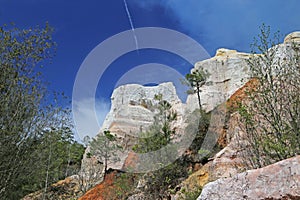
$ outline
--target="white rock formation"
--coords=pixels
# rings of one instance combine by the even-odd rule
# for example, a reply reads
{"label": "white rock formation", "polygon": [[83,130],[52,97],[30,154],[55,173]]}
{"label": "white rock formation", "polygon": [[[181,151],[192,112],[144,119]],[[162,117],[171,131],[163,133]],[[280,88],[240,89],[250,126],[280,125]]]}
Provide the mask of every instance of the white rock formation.
{"label": "white rock formation", "polygon": [[[152,100],[156,94],[163,94],[163,99],[171,103],[172,107],[178,112],[179,120],[173,125],[182,131],[186,125],[184,122],[187,115],[198,108],[198,101],[196,93],[188,96],[186,105],[182,103],[176,94],[176,90],[172,83],[165,83],[152,87],[145,87],[134,84],[121,86],[114,90],[111,99],[112,100],[111,109],[106,118],[100,131],[109,130],[117,136],[118,140],[125,150],[123,155],[120,155],[121,161],[114,165],[108,166],[117,169],[121,169],[126,158],[127,150],[131,149],[134,143],[132,138],[136,137],[139,132],[146,129],[153,121],[153,117],[155,113],[151,108],[151,104],[156,102]],[[240,53],[234,50],[223,49],[219,49],[214,57],[200,62],[196,63],[192,71],[202,68],[207,71],[210,75],[206,83],[201,89],[201,100],[203,107],[206,111],[211,111],[217,106],[225,101],[248,81],[250,77],[246,62],[250,55],[246,53]],[[296,42],[300,41],[300,32],[296,32],[288,35],[285,39],[285,43],[279,47],[279,54],[283,54],[286,49],[285,47],[292,42]]]}
{"label": "white rock formation", "polygon": [[[247,148],[251,148],[248,143],[243,137],[245,133],[238,124],[240,120],[238,113],[233,113],[228,123],[229,127],[227,131],[227,137],[228,143],[226,147],[216,154],[213,160],[208,164],[213,170],[211,181],[214,181],[205,186],[202,193],[198,199],[204,200],[213,199],[300,199],[300,195],[299,190],[300,186],[298,183],[300,179],[299,162],[300,157],[291,158],[263,168],[249,171],[239,174],[239,170],[243,170],[244,163],[242,157],[247,156]],[[281,63],[277,67],[272,66],[274,70],[274,73],[281,70],[282,67],[292,67],[289,65],[293,62],[285,58],[295,53],[294,48],[299,48],[300,40],[300,32],[294,32],[285,37],[284,44],[280,44],[272,49],[276,51],[275,58]],[[292,65],[299,66],[296,62]]]}
{"label": "white rock formation", "polygon": [[[241,87],[248,81],[249,77],[249,69],[247,68],[246,61],[249,57],[249,54],[244,53],[240,53],[234,50],[222,49],[218,49],[215,56],[207,60],[202,61],[195,64],[193,71],[197,69],[202,68],[207,71],[210,75],[206,83],[202,88],[201,97],[203,108],[209,111],[216,107],[218,105],[224,102],[237,90]],[[189,110],[193,110],[198,107],[198,101],[196,95],[189,95],[187,101],[187,106]]]}
{"label": "white rock formation", "polygon": [[[100,131],[109,130],[117,136],[119,142],[125,147],[125,151],[120,156],[120,162],[113,164],[115,165],[108,166],[115,169],[121,169],[127,156],[128,151],[133,145],[133,139],[141,130],[145,130],[153,121],[154,112],[153,112],[148,104],[155,103],[153,99],[156,94],[163,94],[163,99],[171,103],[173,109],[177,111],[179,120],[173,125],[180,131],[184,130],[184,126],[186,126],[184,117],[198,108],[198,102],[196,94],[188,96],[187,103],[183,104],[177,96],[175,86],[171,83],[164,83],[157,86],[151,87],[145,87],[135,84],[125,85],[115,89],[111,97],[112,103],[111,109],[106,118]],[[244,53],[240,53],[234,50],[220,49],[217,52],[215,57],[196,63],[194,70],[198,69],[201,67],[209,72],[210,75],[206,83],[202,88],[201,99],[203,107],[208,111],[210,111],[218,105],[224,102],[249,79],[248,70],[245,63],[249,56],[250,55]]]}
{"label": "white rock formation", "polygon": [[163,83],[157,86],[148,87],[144,87],[140,85],[134,84],[125,85],[115,89],[112,95],[111,100],[111,109],[106,118],[100,131],[109,130],[114,133],[123,138],[127,135],[131,135],[135,136],[140,130],[146,128],[153,122],[153,118],[154,114],[151,110],[151,104],[155,103],[154,96],[158,94],[163,94],[163,99],[169,102],[173,105],[178,104],[182,104],[176,93],[176,90],[173,84],[169,82],[170,83]]}
{"label": "white rock formation", "polygon": [[[102,134],[104,130],[108,130],[116,136],[118,144],[122,146],[123,150],[118,152],[117,157],[120,159],[116,162],[108,163],[108,168],[122,170],[126,159],[133,146],[136,142],[139,133],[146,130],[151,125],[154,120],[154,116],[158,110],[153,109],[153,105],[157,104],[160,101],[154,100],[155,95],[162,94],[162,99],[167,101],[172,105],[172,109],[176,110],[178,114],[178,119],[174,126],[178,126],[182,124],[182,117],[184,113],[183,105],[177,95],[176,90],[173,84],[170,82],[168,83],[163,83],[157,86],[146,87],[135,84],[130,84],[121,86],[114,90],[111,99],[111,108],[103,124],[99,134]],[[85,155],[83,161],[83,166],[89,165],[86,163],[90,163],[88,158]]]}

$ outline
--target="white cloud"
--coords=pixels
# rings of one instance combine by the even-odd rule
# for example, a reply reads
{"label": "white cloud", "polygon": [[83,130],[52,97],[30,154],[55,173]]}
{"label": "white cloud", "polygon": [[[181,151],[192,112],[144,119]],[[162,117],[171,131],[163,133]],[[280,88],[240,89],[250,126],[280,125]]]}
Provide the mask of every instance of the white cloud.
{"label": "white cloud", "polygon": [[[82,100],[74,102],[73,103],[73,113],[76,112],[76,119],[75,121],[74,119],[77,136],[77,137],[80,137],[75,139],[79,140],[78,139],[82,141],[85,136],[89,136],[91,138],[95,136],[99,131],[104,121],[106,116],[110,109],[110,103],[103,99],[95,99],[95,109],[91,109],[89,105],[93,104],[93,99],[82,99]],[[96,116],[98,123],[94,123],[92,119]]]}
{"label": "white cloud", "polygon": [[188,0],[184,1],[180,0],[148,0],[146,1],[136,0],[128,1],[144,9],[152,9],[156,6],[160,6],[164,8],[166,13],[170,18],[178,22],[178,27],[187,32],[199,42],[213,54],[216,49],[222,47],[236,49],[240,51],[249,51],[250,45],[253,39],[259,32],[259,26],[263,23],[270,25],[273,31],[280,30],[284,35],[295,30],[295,29],[299,29],[300,23],[300,13],[298,9],[300,5],[300,0],[281,1],[267,0],[228,0],[224,1],[214,0]]}

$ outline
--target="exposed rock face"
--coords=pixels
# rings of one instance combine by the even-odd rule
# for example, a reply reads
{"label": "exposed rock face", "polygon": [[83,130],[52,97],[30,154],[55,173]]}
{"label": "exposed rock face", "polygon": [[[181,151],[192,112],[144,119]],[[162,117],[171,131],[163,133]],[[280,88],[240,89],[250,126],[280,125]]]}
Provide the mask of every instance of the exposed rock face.
{"label": "exposed rock face", "polygon": [[[244,134],[239,127],[239,117],[238,113],[232,113],[234,114],[227,113],[230,117],[226,124],[227,128],[221,127],[221,129],[216,130],[219,136],[218,145],[224,148],[219,152],[207,163],[198,170],[192,174],[178,186],[182,189],[174,195],[174,199],[180,199],[179,197],[183,195],[181,192],[184,188],[184,191],[195,191],[208,183],[216,180],[220,178],[224,178],[231,177],[241,172],[245,169],[244,163],[242,157],[244,153],[244,149],[241,149],[239,144],[243,143],[239,136]],[[240,102],[245,98],[246,94],[246,90],[255,87],[256,81],[254,78],[246,83],[243,87],[237,90],[230,98],[226,103],[226,106],[229,112],[233,112],[231,111],[237,108],[238,102]]]}
{"label": "exposed rock face", "polygon": [[134,144],[138,135],[141,131],[145,131],[153,122],[153,118],[156,113],[153,109],[154,104],[158,103],[158,101],[154,99],[155,95],[162,94],[162,98],[170,103],[174,109],[178,112],[179,116],[183,115],[183,111],[182,107],[183,105],[177,95],[176,90],[173,84],[169,82],[170,83],[163,83],[157,86],[149,87],[144,87],[140,85],[135,84],[125,85],[115,89],[111,97],[112,101],[112,105],[111,109],[106,118],[101,129],[104,130],[110,130],[110,132],[116,135],[119,143],[124,147],[124,153],[119,155],[120,161],[114,164],[110,164],[109,168],[118,169],[122,169],[129,152]]}
{"label": "exposed rock face", "polygon": [[245,170],[247,168],[246,164],[243,159],[246,154],[246,149],[248,148],[248,144],[244,137],[241,137],[245,134],[244,129],[241,128],[240,119],[239,113],[234,111],[237,107],[238,103],[244,100],[247,95],[246,91],[254,88],[257,83],[256,79],[250,79],[244,86],[240,88],[227,100],[226,104],[227,112],[226,114],[228,118],[226,122],[226,126],[223,130],[219,130],[219,139],[218,144],[224,148],[216,154],[211,161],[206,164],[208,170],[209,177],[208,181],[213,181],[219,178],[223,178],[230,177]]}
{"label": "exposed rock face", "polygon": [[[203,61],[196,64],[195,68],[202,67],[210,72],[210,74],[222,74],[222,76],[211,76],[207,83],[213,82],[213,85],[207,84],[203,87],[202,97],[202,101],[207,110],[210,110],[218,105],[218,102],[223,102],[227,100],[226,105],[227,109],[226,113],[230,115],[229,121],[226,122],[227,130],[218,129],[218,133],[219,137],[218,144],[224,147],[221,151],[214,156],[214,158],[205,165],[198,171],[192,174],[188,179],[184,181],[182,185],[184,188],[192,190],[201,187],[207,183],[218,179],[231,177],[239,173],[247,168],[244,158],[247,153],[246,149],[249,148],[249,144],[243,138],[244,133],[240,126],[240,117],[238,113],[230,113],[236,109],[238,104],[247,96],[246,89],[254,89],[258,83],[256,79],[251,79],[249,82],[249,69],[245,68],[246,62],[250,55],[237,52],[233,50],[219,49],[216,54],[216,56],[208,60]],[[277,55],[279,58],[288,53],[291,53],[291,49],[289,43],[293,42],[296,43],[300,42],[300,32],[295,32],[288,35],[285,39],[285,43],[278,46]],[[196,98],[191,95],[187,106],[196,105]],[[214,63],[215,68],[210,65],[213,69],[210,69],[206,62]],[[240,199],[238,198],[231,198],[227,197],[222,199]],[[205,94],[205,88],[210,92]],[[212,97],[217,97],[214,99],[209,99],[210,95]],[[231,96],[228,101],[228,94]],[[226,63],[223,67],[224,60]]]}
{"label": "exposed rock face", "polygon": [[169,101],[172,105],[176,104],[180,104],[181,102],[176,93],[176,89],[172,83],[164,83],[157,86],[151,87],[144,87],[140,85],[135,84],[125,85],[115,89],[113,93],[111,98],[112,102],[111,103],[112,107],[105,120],[101,129],[103,130],[107,129],[121,137],[125,138],[127,134],[128,135],[132,134],[134,135],[140,131],[140,129],[148,127],[153,121],[154,114],[151,110],[149,104],[153,103],[154,96],[158,94],[163,94],[163,99]]}
{"label": "exposed rock face", "polygon": [[[226,101],[235,91],[241,87],[248,81],[249,77],[249,69],[247,68],[246,61],[250,55],[245,53],[240,53],[234,50],[222,49],[218,49],[215,57],[196,63],[192,71],[201,68],[208,71],[210,75],[205,85],[201,89],[201,99],[204,109],[210,111],[218,105]],[[187,101],[187,105],[188,109],[193,110],[197,108],[197,95],[189,95]]]}
{"label": "exposed rock face", "polygon": [[[116,135],[117,141],[123,148],[122,152],[118,152],[119,161],[107,163],[109,168],[121,170],[128,165],[125,160],[130,154],[130,152],[138,137],[138,133],[147,129],[152,123],[157,110],[153,109],[155,104],[156,104],[160,101],[154,100],[155,95],[162,94],[162,99],[167,101],[171,104],[173,109],[178,113],[178,122],[173,125],[178,126],[181,124],[184,113],[183,105],[177,95],[176,90],[173,84],[169,82],[170,83],[163,83],[157,86],[149,87],[145,87],[135,84],[124,85],[114,90],[111,98],[112,102],[110,111],[107,116],[100,131],[100,135],[105,130],[109,130],[112,134]],[[90,166],[92,162],[90,160],[93,158],[89,158],[85,155],[82,162],[83,170],[91,168],[94,169],[99,169],[97,173],[101,173],[102,166]]]}
{"label": "exposed rock face", "polygon": [[[112,100],[112,107],[103,124],[101,131],[106,130],[110,130],[112,134],[116,134],[118,141],[125,149],[122,155],[119,155],[120,161],[116,163],[110,164],[109,168],[118,169],[122,170],[126,159],[131,148],[134,144],[134,137],[139,132],[146,129],[153,121],[154,112],[151,108],[155,94],[163,94],[164,99],[171,103],[173,109],[177,111],[179,120],[173,125],[180,131],[184,130],[185,126],[186,116],[198,108],[198,102],[196,94],[188,96],[187,103],[183,104],[177,96],[175,88],[172,83],[164,83],[154,87],[144,87],[136,84],[121,86],[114,91],[111,98]],[[202,67],[209,72],[210,75],[206,84],[202,87],[201,100],[204,108],[209,111],[224,102],[248,80],[248,70],[245,63],[249,56],[249,54],[239,53],[234,50],[221,49],[217,51],[216,56],[210,59],[196,63],[194,70]],[[85,157],[83,161],[83,167],[90,161]],[[224,124],[219,124],[221,128]]]}
{"label": "exposed rock face", "polygon": [[293,42],[300,43],[300,32],[298,31],[299,32],[294,32],[287,35],[284,40],[284,43],[289,43]]}
{"label": "exposed rock face", "polygon": [[231,178],[223,178],[207,184],[204,188],[201,195],[199,196],[198,200],[204,200],[233,199],[246,199],[250,200],[263,199],[300,199],[300,156],[297,156],[259,169],[251,170],[236,175]]}

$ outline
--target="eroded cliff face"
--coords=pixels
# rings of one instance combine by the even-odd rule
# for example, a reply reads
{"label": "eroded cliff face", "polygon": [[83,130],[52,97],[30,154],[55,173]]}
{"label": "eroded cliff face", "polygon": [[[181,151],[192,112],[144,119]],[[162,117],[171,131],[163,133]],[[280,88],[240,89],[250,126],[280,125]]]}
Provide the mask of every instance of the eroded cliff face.
{"label": "eroded cliff face", "polygon": [[[246,61],[250,55],[245,53],[241,53],[234,50],[223,49],[218,49],[215,56],[207,60],[197,62],[192,70],[193,71],[201,68],[208,71],[209,75],[205,85],[201,89],[201,99],[203,107],[206,111],[210,111],[220,104],[223,103],[234,93],[241,87],[249,80],[249,70],[247,67]],[[197,95],[189,95],[187,101],[187,109],[192,110],[197,108]]]}
{"label": "eroded cliff face", "polygon": [[[124,170],[124,166],[128,169],[128,163],[136,163],[127,160],[132,159],[132,147],[135,143],[137,134],[141,131],[146,130],[149,125],[153,123],[153,118],[156,112],[152,108],[153,104],[157,103],[154,99],[155,94],[163,94],[163,99],[167,101],[172,105],[172,109],[177,112],[177,119],[172,125],[180,135],[188,134],[185,133],[188,122],[187,116],[199,107],[196,94],[189,95],[185,104],[181,102],[176,93],[176,89],[172,83],[164,83],[157,86],[151,87],[145,87],[134,84],[122,86],[114,90],[111,98],[112,104],[110,111],[107,116],[100,131],[100,135],[105,130],[110,130],[111,133],[116,135],[118,141],[124,148],[122,152],[118,155],[120,160],[114,163],[109,163],[108,168],[120,170]],[[196,63],[192,71],[201,68],[208,71],[210,75],[206,83],[201,89],[201,100],[206,111],[211,111],[219,105],[223,103],[248,81],[249,77],[249,71],[245,64],[250,55],[244,53],[240,53],[234,50],[219,49],[213,58]],[[89,169],[91,164],[91,159],[85,156],[83,160],[83,169]],[[221,130],[224,124],[218,124],[217,129]],[[217,134],[223,134],[220,130]],[[95,168],[101,169],[101,165]],[[226,109],[223,114],[226,115]],[[219,144],[224,146],[227,144]],[[184,152],[186,149],[182,149]]]}
{"label": "eroded cliff face", "polygon": [[[155,106],[159,101],[154,99],[156,95],[162,95],[162,99],[167,101],[171,104],[173,109],[178,113],[177,121],[172,126],[177,127],[181,124],[184,113],[184,105],[178,97],[176,93],[176,90],[173,84],[169,82],[170,83],[163,83],[157,86],[145,87],[135,84],[124,85],[114,90],[111,99],[111,108],[103,124],[99,134],[103,134],[103,131],[108,130],[115,135],[118,143],[123,148],[121,152],[118,152],[119,161],[110,163],[108,164],[108,168],[122,170],[126,159],[131,151],[139,136],[138,134],[143,131],[146,131],[148,127],[154,122],[154,116],[157,112]],[[86,165],[90,159],[85,156],[83,160],[83,165]]]}
{"label": "eroded cliff face", "polygon": [[106,118],[104,122],[100,132],[104,130],[109,130],[120,138],[126,140],[126,136],[137,136],[136,134],[145,129],[153,122],[153,118],[155,113],[152,108],[154,104],[158,102],[153,98],[157,95],[162,94],[162,98],[167,101],[171,103],[172,106],[180,105],[182,104],[176,93],[176,89],[172,83],[163,83],[159,85],[151,87],[144,87],[140,85],[133,84],[121,86],[113,91],[111,99],[111,109]]}
{"label": "eroded cliff face", "polygon": [[[121,86],[114,91],[111,98],[112,102],[110,111],[107,116],[100,131],[109,130],[118,137],[124,146],[128,149],[133,146],[132,137],[142,130],[146,130],[149,125],[153,122],[153,117],[155,113],[151,110],[151,104],[155,103],[154,98],[155,94],[163,94],[163,99],[171,103],[172,107],[177,111],[179,117],[183,118],[198,108],[198,102],[196,93],[188,96],[186,104],[181,102],[176,93],[176,90],[172,83],[164,83],[154,87],[142,87],[144,86],[134,84]],[[191,71],[201,68],[208,71],[210,75],[206,83],[201,89],[201,100],[206,111],[210,111],[218,105],[225,102],[229,97],[247,82],[249,78],[248,70],[245,63],[249,56],[248,54],[236,52],[235,50],[219,49],[213,58],[196,63],[195,68]],[[184,125],[183,120],[178,120],[177,127],[178,128],[184,129]],[[123,164],[124,159],[116,166],[110,166],[119,170]]]}
{"label": "eroded cliff face", "polygon": [[[250,77],[250,72],[247,66],[247,60],[251,55],[244,53],[240,53],[234,50],[223,49],[219,49],[213,58],[196,63],[192,71],[202,68],[207,71],[210,75],[206,83],[201,89],[201,99],[203,107],[206,111],[212,111],[218,108],[222,104],[226,102],[225,106],[220,116],[216,115],[212,120],[223,117],[221,115],[227,115],[226,121],[219,121],[212,130],[218,138],[217,142],[223,149],[219,152],[207,163],[203,166],[198,166],[198,170],[182,183],[179,187],[191,190],[202,187],[209,182],[222,178],[229,178],[245,170],[244,164],[241,158],[244,154],[247,147],[247,141],[242,141],[240,136],[245,134],[239,127],[239,117],[238,113],[231,113],[237,102],[242,100],[246,96],[245,89],[251,87],[255,87],[256,81]],[[131,136],[140,131],[147,128],[153,121],[153,117],[155,113],[151,109],[151,105],[155,94],[163,94],[165,100],[169,101],[174,109],[179,113],[179,119],[174,124],[175,128],[185,134],[187,123],[187,116],[198,108],[197,94],[189,95],[186,103],[182,103],[176,95],[176,91],[172,83],[166,83],[155,87],[145,87],[137,85],[126,85],[116,89],[113,94],[112,99],[112,107],[103,125],[102,130],[107,129],[116,135],[126,148],[119,163],[110,166],[111,168],[120,169],[129,163],[133,163],[134,154],[129,153],[134,141]],[[299,41],[300,32],[296,32],[286,36],[284,44],[279,45],[277,55],[279,58],[286,53],[291,43]],[[174,200],[179,197],[180,193],[173,196]],[[206,197],[203,199],[212,199]],[[263,171],[268,173],[268,170]]]}
{"label": "eroded cliff face", "polygon": [[195,191],[200,188],[202,188],[208,183],[216,180],[222,178],[228,178],[240,173],[246,169],[246,167],[243,158],[248,147],[247,142],[240,137],[246,133],[241,129],[239,122],[240,122],[240,116],[237,112],[233,112],[233,110],[236,110],[238,103],[244,100],[247,95],[246,91],[250,89],[254,88],[257,83],[256,79],[250,79],[245,85],[240,88],[226,101],[225,105],[226,109],[226,113],[220,113],[226,115],[227,120],[225,121],[224,126],[220,125],[218,128],[214,129],[218,138],[217,145],[219,145],[222,149],[209,159],[207,163],[200,167],[178,186],[182,189],[176,193],[173,197],[175,199],[181,199],[180,197],[185,195],[180,191]]}
{"label": "eroded cliff face", "polygon": [[[299,156],[290,159],[284,160],[269,166],[259,169],[251,170],[241,173],[239,171],[245,171],[246,167],[244,158],[247,158],[247,148],[251,148],[247,140],[245,140],[245,130],[240,123],[240,115],[236,112],[230,113],[230,119],[227,125],[229,127],[226,131],[226,138],[228,142],[225,148],[215,155],[214,159],[206,165],[213,166],[214,172],[210,170],[205,171],[211,179],[206,182],[212,182],[204,186],[201,196],[197,199],[281,199],[300,199],[300,186],[299,182],[300,178],[299,173]],[[276,45],[276,57],[278,62],[285,66],[286,58],[295,53],[290,47],[300,44],[300,32],[295,32],[286,36],[283,44]],[[236,107],[237,102],[241,101],[247,96],[244,91],[246,87],[254,89],[258,83],[256,79],[252,79],[234,94],[227,103],[228,107],[232,108]],[[215,168],[216,163],[218,166],[216,171]]]}

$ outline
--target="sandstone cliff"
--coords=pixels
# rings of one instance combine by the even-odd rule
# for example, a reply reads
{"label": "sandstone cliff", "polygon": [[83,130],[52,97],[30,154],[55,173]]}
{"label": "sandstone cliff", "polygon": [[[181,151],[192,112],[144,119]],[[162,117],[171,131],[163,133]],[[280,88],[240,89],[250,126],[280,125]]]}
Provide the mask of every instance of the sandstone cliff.
{"label": "sandstone cliff", "polygon": [[[153,99],[156,94],[163,94],[163,98],[169,102],[170,102],[173,108],[178,114],[179,118],[174,126],[179,130],[183,131],[186,126],[186,117],[196,109],[198,108],[198,102],[196,94],[188,96],[186,103],[182,103],[176,94],[176,90],[172,83],[164,83],[154,87],[145,87],[133,84],[121,86],[114,91],[111,98],[112,100],[112,104],[111,109],[106,118],[100,131],[109,130],[118,137],[119,142],[121,142],[125,149],[122,155],[120,155],[121,161],[109,167],[116,169],[122,169],[122,167],[128,154],[134,143],[134,138],[139,131],[144,130],[153,122],[154,113],[150,105],[155,103]],[[206,111],[211,111],[219,105],[223,103],[242,86],[246,83],[249,78],[249,74],[245,63],[250,54],[240,53],[234,50],[220,49],[216,52],[216,56],[210,59],[196,63],[194,70],[201,68],[207,70],[210,75],[206,83],[201,89],[201,99],[203,103],[203,106]],[[89,160],[85,157],[83,161],[83,166]]]}
{"label": "sandstone cliff", "polygon": [[[255,79],[251,79],[246,63],[250,55],[227,49],[219,49],[214,57],[197,63],[192,71],[201,68],[208,71],[210,75],[206,83],[201,89],[201,99],[204,109],[212,113],[211,126],[207,135],[214,135],[213,145],[217,144],[222,149],[204,163],[191,163],[192,173],[178,185],[175,193],[169,196],[173,199],[182,199],[185,194],[181,191],[190,191],[204,187],[201,196],[197,199],[296,199],[300,197],[299,172],[299,157],[292,158],[261,169],[247,171],[241,158],[248,147],[246,141],[241,140],[240,136],[245,134],[239,127],[240,115],[232,111],[236,106],[246,95],[245,90],[249,88],[254,88],[257,83]],[[189,121],[188,117],[198,106],[197,95],[189,95],[186,103],[181,102],[172,83],[164,83],[154,87],[145,87],[138,85],[124,85],[115,90],[111,98],[112,106],[100,131],[109,130],[116,135],[118,143],[123,146],[123,151],[118,155],[120,159],[117,163],[110,164],[109,168],[122,171],[136,163],[137,157],[130,151],[139,132],[146,129],[152,123],[155,112],[153,106],[157,102],[153,99],[156,94],[162,94],[164,99],[170,102],[174,110],[178,112],[178,119],[171,125],[183,135],[189,134],[186,128]],[[91,195],[95,198],[101,197],[96,195],[108,190],[103,187],[108,184],[109,190],[114,190],[112,181],[118,173],[114,172],[107,180],[102,182],[101,176],[96,177],[93,181],[93,185],[99,184],[81,199],[89,199]],[[93,168],[93,175],[100,175],[102,169],[101,163],[97,162],[97,158],[89,158],[85,155],[82,166],[83,172]],[[278,52],[278,56],[284,54],[288,45],[293,41],[300,42],[300,32],[295,32],[286,37]],[[145,199],[142,193],[135,193],[129,199]],[[266,184],[272,187],[272,191],[266,190]],[[207,140],[206,144],[209,145],[212,140]]]}
{"label": "sandstone cliff", "polygon": [[[118,137],[118,141],[124,148],[122,154],[119,154],[120,160],[117,162],[109,165],[109,168],[121,170],[128,166],[129,161],[132,157],[130,152],[138,132],[146,129],[153,121],[154,111],[150,108],[155,102],[153,99],[156,94],[163,94],[164,99],[171,103],[172,107],[178,114],[177,121],[172,125],[183,135],[189,133],[185,133],[188,119],[187,118],[194,110],[198,108],[198,102],[196,94],[188,96],[186,103],[181,102],[176,93],[176,90],[172,83],[166,83],[153,87],[145,87],[138,85],[125,85],[118,88],[114,91],[111,98],[112,104],[111,109],[106,118],[100,131],[100,133],[104,130],[109,130]],[[211,111],[228,99],[249,80],[249,74],[246,65],[246,61],[250,55],[245,53],[240,53],[234,50],[219,49],[213,58],[196,63],[194,70],[201,68],[208,71],[210,75],[206,83],[202,88],[201,98],[205,111]],[[221,120],[213,120],[215,125],[211,132],[215,135],[215,140],[221,137],[225,137],[223,129],[224,117],[226,114],[226,110],[222,110],[222,112],[215,116],[215,119],[222,115]],[[222,157],[221,161],[215,161],[215,169],[220,168],[220,175],[215,174],[210,174],[210,178],[203,182],[204,185],[207,181],[214,180],[219,177],[223,177],[227,174],[222,174],[228,164],[222,164],[227,162]],[[83,170],[91,168],[91,159],[85,156],[83,162]],[[206,144],[213,143],[213,147],[217,141],[207,140]],[[219,141],[219,145],[226,146],[227,142],[223,142]],[[232,170],[237,171],[235,164],[232,164]],[[98,183],[102,180],[100,176],[94,184]],[[100,166],[97,167],[99,176]],[[184,148],[182,151],[188,150]],[[100,165],[98,164],[94,162],[95,165]]]}

